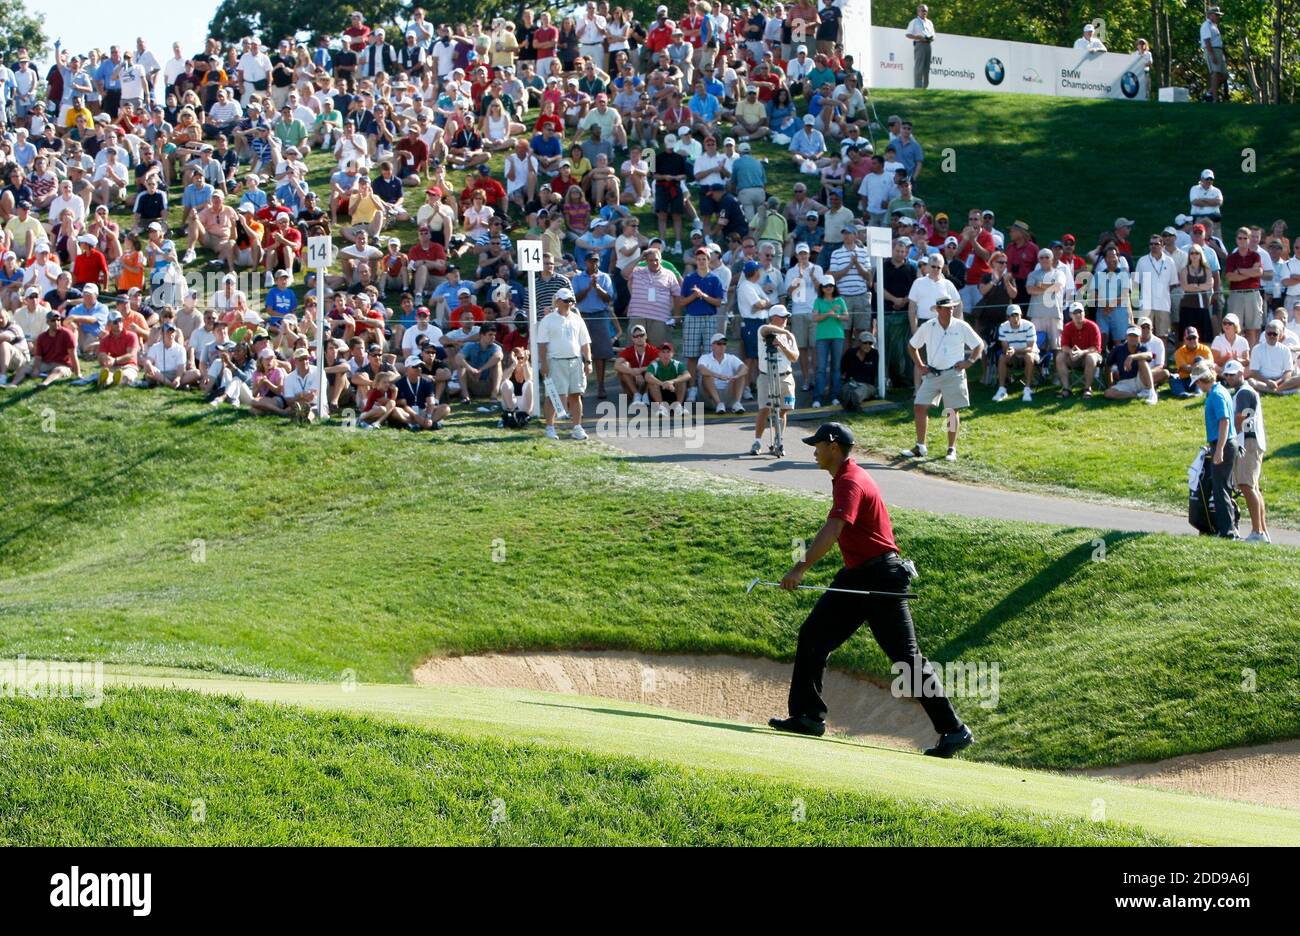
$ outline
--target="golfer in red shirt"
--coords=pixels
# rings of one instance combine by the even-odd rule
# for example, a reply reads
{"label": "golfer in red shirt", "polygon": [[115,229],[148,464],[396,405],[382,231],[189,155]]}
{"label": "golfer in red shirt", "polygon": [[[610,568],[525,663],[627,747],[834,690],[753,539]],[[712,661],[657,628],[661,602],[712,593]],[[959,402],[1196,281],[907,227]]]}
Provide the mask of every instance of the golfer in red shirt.
{"label": "golfer in red shirt", "polygon": [[[827,708],[821,696],[824,671],[830,654],[849,639],[865,620],[878,644],[893,663],[905,666],[906,685],[920,685],[919,701],[941,738],[925,755],[948,758],[973,742],[973,735],[957,715],[932,665],[919,650],[907,601],[903,598],[824,591],[800,629],[789,697],[789,718],[771,718],[768,725],[779,730],[815,736],[824,734]],[[826,521],[807,550],[805,558],[795,564],[780,581],[783,589],[794,590],[806,574],[838,541],[844,564],[831,583],[834,588],[905,594],[916,570],[910,561],[899,558],[892,525],[878,486],[849,455],[855,440],[849,429],[834,422],[824,424],[803,442],[814,446],[816,464],[832,476],[833,505]]]}

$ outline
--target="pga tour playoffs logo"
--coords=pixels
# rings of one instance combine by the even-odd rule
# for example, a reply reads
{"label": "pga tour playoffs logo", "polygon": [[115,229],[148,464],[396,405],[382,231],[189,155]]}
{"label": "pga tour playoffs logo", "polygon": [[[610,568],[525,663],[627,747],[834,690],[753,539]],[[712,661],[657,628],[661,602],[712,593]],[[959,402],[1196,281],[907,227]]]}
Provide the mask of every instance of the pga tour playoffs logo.
{"label": "pga tour playoffs logo", "polygon": [[984,69],[984,73],[987,81],[992,85],[996,86],[1001,84],[1005,78],[1006,72],[1004,63],[1000,59],[993,57],[988,60]]}

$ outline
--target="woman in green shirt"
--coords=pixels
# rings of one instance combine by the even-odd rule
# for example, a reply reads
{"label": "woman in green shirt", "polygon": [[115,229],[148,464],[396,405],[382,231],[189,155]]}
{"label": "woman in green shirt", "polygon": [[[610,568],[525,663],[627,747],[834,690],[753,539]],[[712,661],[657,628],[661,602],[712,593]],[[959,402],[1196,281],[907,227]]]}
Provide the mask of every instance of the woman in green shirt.
{"label": "woman in green shirt", "polygon": [[839,363],[844,351],[845,326],[849,323],[849,313],[844,299],[840,297],[837,285],[833,280],[828,279],[820,284],[819,295],[812,306],[812,318],[815,328],[816,354],[816,375],[813,408],[821,407],[826,391],[829,376],[831,394],[831,405],[839,405],[840,383]]}

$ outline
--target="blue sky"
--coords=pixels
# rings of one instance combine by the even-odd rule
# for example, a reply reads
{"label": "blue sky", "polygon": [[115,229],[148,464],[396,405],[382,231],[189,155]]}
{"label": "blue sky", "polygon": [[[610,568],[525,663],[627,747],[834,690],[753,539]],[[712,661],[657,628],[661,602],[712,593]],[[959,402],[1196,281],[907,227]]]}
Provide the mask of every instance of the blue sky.
{"label": "blue sky", "polygon": [[45,27],[51,41],[61,39],[65,48],[81,54],[95,46],[105,49],[112,44],[133,46],[137,36],[143,37],[148,47],[161,62],[171,55],[171,42],[179,40],[184,54],[191,55],[200,50],[206,34],[206,28],[220,0],[183,0],[179,2],[161,2],[125,7],[135,10],[134,23],[115,15],[125,5],[103,0],[25,0],[29,10],[45,14]]}

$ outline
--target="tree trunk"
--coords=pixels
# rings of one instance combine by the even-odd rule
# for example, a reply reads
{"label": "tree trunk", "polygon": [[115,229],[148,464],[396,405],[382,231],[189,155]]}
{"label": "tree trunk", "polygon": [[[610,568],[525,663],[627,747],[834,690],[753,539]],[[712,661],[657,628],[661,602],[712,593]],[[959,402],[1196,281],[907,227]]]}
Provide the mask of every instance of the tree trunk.
{"label": "tree trunk", "polygon": [[1271,65],[1273,88],[1272,103],[1281,103],[1281,92],[1282,78],[1281,57],[1283,14],[1284,0],[1275,0],[1274,11],[1272,45],[1272,58]]}

